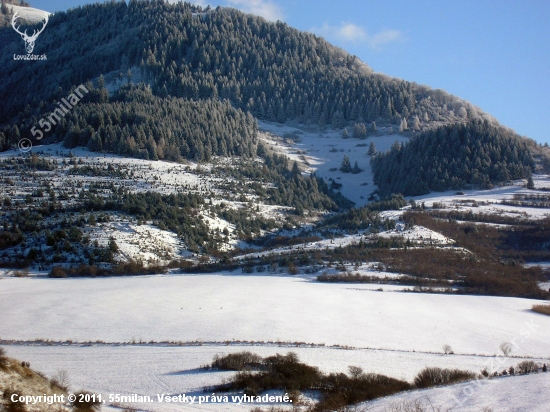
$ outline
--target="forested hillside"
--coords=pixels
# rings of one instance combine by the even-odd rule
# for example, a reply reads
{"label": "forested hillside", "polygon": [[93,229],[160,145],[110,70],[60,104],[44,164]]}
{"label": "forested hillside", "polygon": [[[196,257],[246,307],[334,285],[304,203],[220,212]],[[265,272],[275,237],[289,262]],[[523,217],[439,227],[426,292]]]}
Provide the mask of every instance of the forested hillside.
{"label": "forested hillside", "polygon": [[[234,107],[250,112],[258,118],[282,122],[288,119],[297,119],[301,122],[342,127],[347,123],[381,121],[416,130],[425,127],[431,122],[442,122],[479,117],[478,110],[469,104],[439,90],[433,91],[426,87],[376,74],[365,64],[313,34],[299,32],[283,23],[270,23],[261,18],[225,8],[205,11],[187,3],[171,4],[156,0],[132,1],[90,5],[54,14],[37,44],[36,53],[47,53],[48,61],[26,62],[25,66],[11,57],[21,49],[20,40],[9,27],[0,30],[0,40],[5,46],[0,53],[0,63],[3,68],[3,81],[0,85],[0,117],[2,145],[5,149],[23,137],[32,138],[29,129],[15,126],[39,119],[47,113],[48,104],[59,100],[79,85],[93,80],[99,88],[99,75],[111,73],[117,79],[111,86],[116,88],[137,78],[150,84],[154,95],[165,98],[169,96],[193,100],[208,99],[229,99]],[[68,130],[60,130],[55,139],[65,139]],[[122,118],[118,125],[122,129],[127,125]]]}
{"label": "forested hillside", "polygon": [[444,191],[450,189],[461,189],[470,184],[489,189],[494,184],[530,176],[534,163],[533,158],[525,141],[521,139],[514,133],[500,126],[479,120],[466,123],[456,124],[424,132],[413,138],[409,143],[404,145],[397,143],[393,145],[390,151],[378,155],[372,158],[373,172],[381,194],[401,193],[405,195],[420,195],[435,191]]}
{"label": "forested hillside", "polygon": [[[91,151],[107,151],[129,156],[154,160],[163,159],[177,161],[184,159],[194,160],[199,162],[211,160],[212,156],[237,156],[248,158],[256,155],[256,138],[257,126],[254,118],[238,109],[234,109],[229,102],[209,99],[194,101],[178,98],[161,98],[153,95],[149,87],[134,87],[130,85],[124,87],[109,101],[77,105],[53,131],[56,136],[64,136],[65,147],[87,146]],[[92,89],[92,96],[96,90]]]}
{"label": "forested hillside", "polygon": [[[393,193],[417,194],[474,184],[484,187],[513,178],[526,178],[533,164],[529,151],[517,135],[503,129],[494,120],[471,105],[440,90],[433,91],[426,87],[376,74],[364,63],[312,34],[300,32],[280,22],[275,23],[228,8],[204,9],[187,3],[172,4],[158,0],[133,1],[83,6],[53,15],[38,45],[49,59],[23,65],[11,57],[21,46],[8,26],[0,30],[0,41],[7,46],[0,53],[0,61],[4,70],[0,91],[0,146],[5,151],[23,138],[34,139],[30,129],[57,108],[56,104],[82,83],[92,92],[46,135],[43,142],[63,141],[67,147],[86,146],[93,151],[105,151],[136,157],[155,159],[208,161],[213,156],[255,156],[256,126],[252,117],[281,122],[292,119],[303,123],[338,128],[354,125],[354,130],[375,130],[374,123],[392,125],[401,132],[412,131],[416,136],[407,148],[395,147],[390,153],[377,156],[372,165],[383,196]],[[2,12],[9,16],[9,7],[3,7]],[[143,83],[134,88],[129,83]],[[107,85],[103,75],[110,79]]]}

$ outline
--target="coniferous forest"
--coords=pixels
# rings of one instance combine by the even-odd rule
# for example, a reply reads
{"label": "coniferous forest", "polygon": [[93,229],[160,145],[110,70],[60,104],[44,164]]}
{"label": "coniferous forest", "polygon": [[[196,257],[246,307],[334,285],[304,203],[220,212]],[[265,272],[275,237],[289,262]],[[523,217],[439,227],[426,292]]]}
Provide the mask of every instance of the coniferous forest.
{"label": "coniferous forest", "polygon": [[[21,45],[13,41],[13,34],[9,27],[0,30],[0,42],[7,45],[0,54],[0,62],[4,71],[4,80],[0,87],[0,144],[5,149],[23,137],[32,138],[28,125],[38,121],[54,103],[68,94],[77,86],[91,81],[101,91],[95,95],[96,103],[107,103],[108,94],[100,75],[110,73],[115,79],[109,86],[115,89],[128,82],[149,84],[154,95],[161,98],[172,97],[191,100],[228,99],[234,107],[250,113],[260,119],[283,122],[289,119],[324,126],[342,127],[348,122],[371,122],[380,119],[397,125],[469,119],[481,115],[475,107],[442,91],[376,74],[363,62],[312,34],[300,32],[280,22],[270,23],[261,18],[225,8],[203,10],[187,3],[170,4],[161,0],[132,1],[81,6],[68,12],[57,13],[49,20],[47,32],[41,38],[40,47],[48,53],[48,59],[61,65],[38,62],[22,67],[11,59]],[[64,140],[71,129],[65,125],[44,141]],[[121,117],[117,133],[120,141],[127,121]],[[209,107],[211,117],[221,119],[215,112],[222,107]],[[139,101],[139,96],[127,94],[125,101]],[[72,120],[84,123],[85,111]],[[102,149],[111,151],[110,142],[102,142]],[[139,150],[147,150],[145,142],[139,142]],[[161,137],[155,137],[157,145]]]}
{"label": "coniferous forest", "polygon": [[373,157],[371,161],[375,178],[381,193],[386,196],[392,193],[398,193],[415,196],[429,193],[431,191],[444,191],[450,189],[462,189],[469,185],[484,188],[490,188],[495,184],[530,176],[534,163],[531,153],[526,143],[518,138],[513,132],[485,121],[476,120],[471,122],[452,125],[424,132],[413,138],[409,143],[404,145],[397,143],[392,146],[391,150]]}

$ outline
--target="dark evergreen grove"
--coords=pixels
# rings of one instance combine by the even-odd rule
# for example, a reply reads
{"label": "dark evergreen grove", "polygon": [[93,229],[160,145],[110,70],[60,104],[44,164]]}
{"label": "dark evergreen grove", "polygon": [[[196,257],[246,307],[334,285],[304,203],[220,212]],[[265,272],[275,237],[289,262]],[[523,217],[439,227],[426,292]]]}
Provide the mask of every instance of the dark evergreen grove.
{"label": "dark evergreen grove", "polygon": [[450,189],[460,189],[471,183],[486,189],[497,183],[505,182],[530,176],[534,163],[533,158],[526,142],[511,131],[485,121],[476,120],[466,123],[451,125],[422,133],[403,145],[396,142],[388,152],[373,157],[371,161],[375,180],[383,197],[392,193],[401,193],[405,195],[420,195],[435,191],[444,191]]}
{"label": "dark evergreen grove", "polygon": [[55,134],[63,138],[66,147],[86,146],[93,151],[104,151],[153,160],[164,159],[177,161],[183,158],[198,161],[210,161],[213,156],[233,156],[250,157],[256,155],[256,122],[252,116],[232,107],[229,101],[209,100],[192,101],[179,98],[161,98],[153,95],[149,87],[143,86],[139,87],[125,86],[111,101],[77,105],[55,129]]}

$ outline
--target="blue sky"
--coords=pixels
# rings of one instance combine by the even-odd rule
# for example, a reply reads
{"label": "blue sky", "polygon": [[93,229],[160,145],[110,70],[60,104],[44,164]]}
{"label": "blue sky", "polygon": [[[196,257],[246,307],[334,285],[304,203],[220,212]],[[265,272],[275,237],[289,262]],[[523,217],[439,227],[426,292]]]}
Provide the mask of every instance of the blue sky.
{"label": "blue sky", "polygon": [[[550,0],[544,0],[369,0],[340,2],[324,0],[201,0],[194,3],[229,6],[260,15],[270,20],[281,20],[298,29],[312,32],[356,55],[378,72],[442,89],[471,102],[494,116],[503,124],[539,142],[550,142]],[[28,0],[32,6],[50,11],[63,10],[94,1],[86,0]]]}

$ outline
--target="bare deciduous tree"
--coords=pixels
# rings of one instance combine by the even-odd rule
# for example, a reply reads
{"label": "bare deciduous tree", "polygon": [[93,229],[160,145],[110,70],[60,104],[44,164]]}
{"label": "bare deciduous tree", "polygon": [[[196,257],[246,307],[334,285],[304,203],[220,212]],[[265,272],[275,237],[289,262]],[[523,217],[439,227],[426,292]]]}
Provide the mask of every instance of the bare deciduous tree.
{"label": "bare deciduous tree", "polygon": [[509,342],[504,342],[500,345],[500,349],[504,355],[504,356],[508,356],[512,351],[512,347]]}
{"label": "bare deciduous tree", "polygon": [[361,367],[355,366],[349,366],[348,368],[351,376],[356,379],[360,377],[363,373],[363,369]]}

